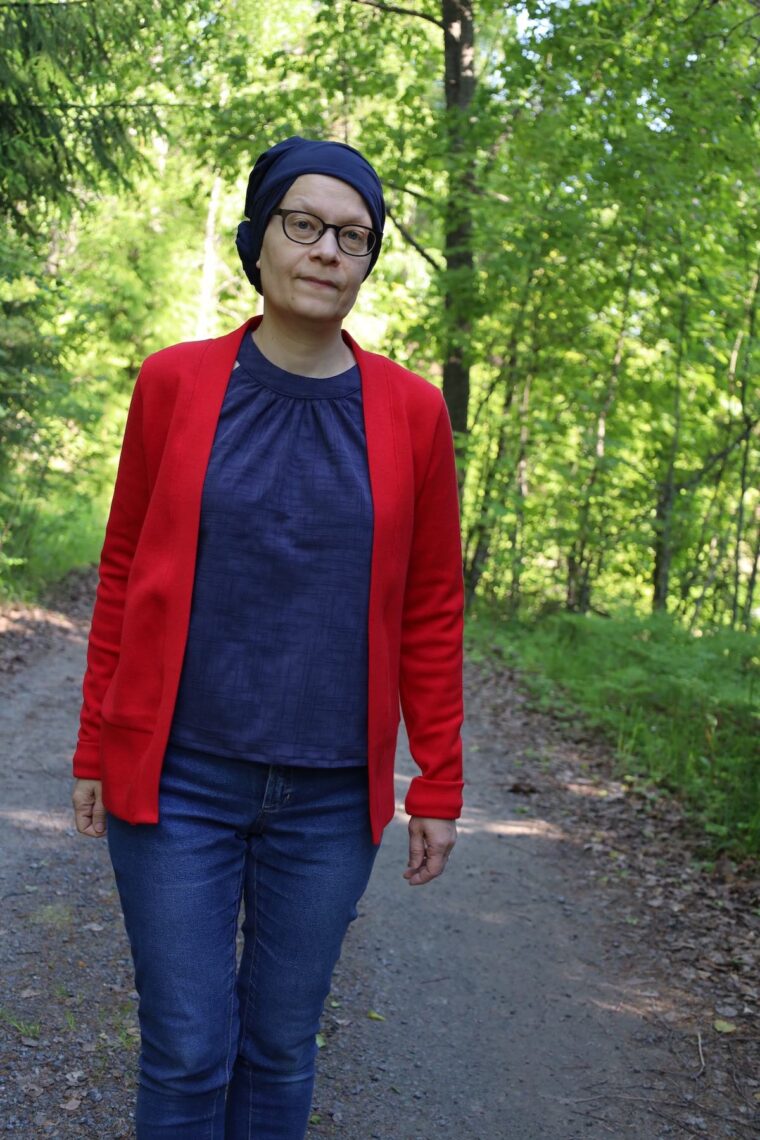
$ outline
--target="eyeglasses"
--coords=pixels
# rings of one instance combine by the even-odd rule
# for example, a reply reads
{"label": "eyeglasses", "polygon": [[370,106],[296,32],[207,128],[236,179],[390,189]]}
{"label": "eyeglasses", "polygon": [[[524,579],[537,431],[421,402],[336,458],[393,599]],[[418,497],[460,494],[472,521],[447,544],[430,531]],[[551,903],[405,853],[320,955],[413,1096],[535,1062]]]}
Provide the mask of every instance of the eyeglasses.
{"label": "eyeglasses", "polygon": [[319,240],[326,230],[331,229],[335,231],[338,246],[345,254],[358,257],[367,255],[375,248],[378,238],[377,232],[368,227],[350,224],[339,226],[327,223],[315,215],[301,211],[278,208],[272,211],[272,215],[280,215],[282,222],[283,232],[290,240],[302,244],[314,244]]}

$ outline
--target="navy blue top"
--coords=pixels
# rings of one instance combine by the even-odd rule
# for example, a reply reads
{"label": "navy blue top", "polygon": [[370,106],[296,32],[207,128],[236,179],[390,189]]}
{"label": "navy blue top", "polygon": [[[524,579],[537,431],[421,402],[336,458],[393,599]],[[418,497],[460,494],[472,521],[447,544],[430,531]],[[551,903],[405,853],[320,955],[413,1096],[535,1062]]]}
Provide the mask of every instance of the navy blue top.
{"label": "navy blue top", "polygon": [[170,742],[245,760],[327,767],[367,763],[368,609],[373,517],[358,366],[328,378],[305,377],[284,371],[267,360],[247,333],[227,387],[204,482],[191,617]]}

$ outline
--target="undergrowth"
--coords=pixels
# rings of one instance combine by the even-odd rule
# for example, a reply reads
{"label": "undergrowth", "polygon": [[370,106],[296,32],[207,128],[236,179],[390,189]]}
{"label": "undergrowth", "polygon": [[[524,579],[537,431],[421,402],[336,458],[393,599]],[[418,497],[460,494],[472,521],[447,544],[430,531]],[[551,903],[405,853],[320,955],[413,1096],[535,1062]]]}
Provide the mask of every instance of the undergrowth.
{"label": "undergrowth", "polygon": [[613,747],[619,774],[646,778],[678,795],[704,832],[706,851],[713,855],[723,851],[737,857],[760,854],[760,645],[754,636],[719,628],[692,634],[667,616],[607,618],[560,613],[538,618],[532,623],[503,620],[490,606],[479,600],[468,615],[464,640],[471,655],[497,656],[514,666],[540,707],[553,712],[575,713],[588,724],[602,730]]}

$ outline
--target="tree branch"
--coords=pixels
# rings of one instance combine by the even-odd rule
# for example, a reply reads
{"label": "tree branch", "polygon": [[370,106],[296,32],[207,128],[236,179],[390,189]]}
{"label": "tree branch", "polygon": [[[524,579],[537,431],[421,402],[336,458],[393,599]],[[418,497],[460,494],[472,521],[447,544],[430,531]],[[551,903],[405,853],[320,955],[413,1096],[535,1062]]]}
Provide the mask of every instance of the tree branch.
{"label": "tree branch", "polygon": [[352,2],[359,3],[379,10],[383,12],[416,17],[432,23],[441,30],[445,30],[444,24],[429,14],[398,6],[384,3],[379,0],[352,0]]}
{"label": "tree branch", "polygon": [[746,418],[744,428],[734,439],[730,440],[724,448],[708,457],[699,469],[686,478],[676,482],[674,487],[678,490],[691,490],[700,484],[703,479],[717,463],[727,458],[730,453],[754,431],[760,420]]}
{"label": "tree branch", "polygon": [[0,9],[14,8],[19,9],[48,8],[64,8],[72,6],[92,6],[92,0],[4,0],[0,5]]}
{"label": "tree branch", "polygon": [[444,267],[415,240],[406,228],[394,215],[386,203],[386,210],[388,215],[403,237],[437,273],[442,271]]}
{"label": "tree branch", "polygon": [[686,16],[681,19],[674,20],[677,25],[684,25],[698,14],[704,5],[704,0],[698,0],[695,8]]}
{"label": "tree branch", "polygon": [[100,111],[112,108],[127,109],[161,107],[181,107],[202,108],[210,111],[214,109],[206,104],[189,101],[134,100],[136,101],[114,100],[98,103],[79,103],[60,101],[45,103],[29,100],[12,101],[0,99],[0,108],[5,109],[23,108],[36,111],[59,110]]}
{"label": "tree branch", "polygon": [[434,200],[431,196],[424,193],[399,184],[384,178],[383,184],[392,189],[427,202],[433,202]]}

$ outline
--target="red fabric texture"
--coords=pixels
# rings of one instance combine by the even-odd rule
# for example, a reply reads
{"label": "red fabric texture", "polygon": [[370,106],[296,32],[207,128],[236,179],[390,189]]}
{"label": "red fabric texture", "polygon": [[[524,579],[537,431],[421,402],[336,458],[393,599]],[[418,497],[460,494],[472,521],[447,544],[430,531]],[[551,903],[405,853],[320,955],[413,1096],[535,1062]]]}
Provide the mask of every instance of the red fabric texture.
{"label": "red fabric texture", "polygon": [[[103,548],[89,639],[78,742],[73,761],[73,776],[101,780],[104,805],[113,814],[132,823],[157,823],[159,778],[174,708],[189,624],[203,482],[226,386],[244,333],[262,320],[256,316],[226,336],[172,346],[147,357],[140,370],[130,405]],[[457,819],[462,808],[462,649],[464,596],[458,494],[451,423],[441,392],[431,383],[382,356],[364,351],[343,331],[359,365],[374,516],[369,605],[368,768],[372,833],[376,843],[395,811],[394,762],[399,721],[402,712],[413,757],[420,770],[406,791],[405,808],[410,815]]]}

